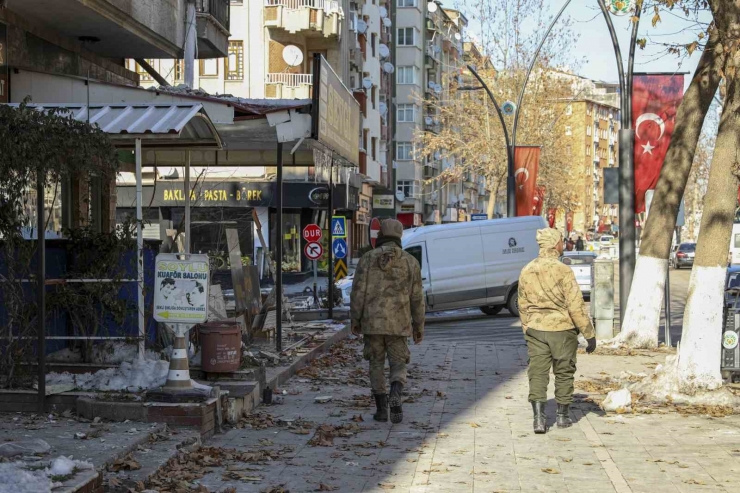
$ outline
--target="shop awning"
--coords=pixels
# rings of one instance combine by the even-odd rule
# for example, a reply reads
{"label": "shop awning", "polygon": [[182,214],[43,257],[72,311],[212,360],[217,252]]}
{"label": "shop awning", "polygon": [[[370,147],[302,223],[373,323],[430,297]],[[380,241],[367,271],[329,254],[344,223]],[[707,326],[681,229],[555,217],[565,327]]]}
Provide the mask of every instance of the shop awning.
{"label": "shop awning", "polygon": [[[171,149],[194,149],[217,150],[222,148],[222,141],[216,129],[200,103],[158,104],[95,104],[94,105],[55,103],[53,104],[30,104],[29,106],[41,111],[46,111],[57,108],[69,109],[73,118],[78,121],[89,121],[90,124],[97,125],[107,134],[117,148],[133,148],[136,139],[140,139],[144,148]],[[18,103],[9,106],[19,107]]]}

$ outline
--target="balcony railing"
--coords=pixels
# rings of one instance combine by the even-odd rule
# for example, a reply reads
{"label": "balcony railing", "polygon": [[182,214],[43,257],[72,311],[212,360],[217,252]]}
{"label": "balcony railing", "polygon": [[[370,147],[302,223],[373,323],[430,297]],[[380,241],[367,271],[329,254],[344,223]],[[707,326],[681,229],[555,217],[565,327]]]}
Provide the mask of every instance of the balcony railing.
{"label": "balcony railing", "polygon": [[336,0],[265,0],[265,6],[282,6],[290,10],[297,10],[301,8],[310,8],[322,10],[328,13],[336,12],[340,12],[339,2]]}
{"label": "balcony railing", "polygon": [[313,74],[278,73],[268,73],[266,77],[266,84],[280,84],[292,87],[297,87],[303,85],[313,85]]}
{"label": "balcony railing", "polygon": [[197,0],[196,5],[196,12],[204,14],[208,14],[214,18],[218,22],[228,31],[230,27],[230,0]]}

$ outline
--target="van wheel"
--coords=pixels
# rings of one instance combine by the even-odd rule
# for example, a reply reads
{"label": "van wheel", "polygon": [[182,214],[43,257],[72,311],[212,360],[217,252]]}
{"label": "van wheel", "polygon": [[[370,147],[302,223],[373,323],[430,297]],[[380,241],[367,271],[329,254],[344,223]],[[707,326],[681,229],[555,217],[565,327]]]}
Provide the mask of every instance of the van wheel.
{"label": "van wheel", "polygon": [[496,315],[500,313],[504,307],[503,305],[493,305],[489,306],[484,306],[480,307],[481,312],[487,315],[492,316]]}
{"label": "van wheel", "polygon": [[518,300],[518,288],[511,292],[509,298],[507,302],[507,308],[511,315],[515,317],[519,317],[520,316]]}

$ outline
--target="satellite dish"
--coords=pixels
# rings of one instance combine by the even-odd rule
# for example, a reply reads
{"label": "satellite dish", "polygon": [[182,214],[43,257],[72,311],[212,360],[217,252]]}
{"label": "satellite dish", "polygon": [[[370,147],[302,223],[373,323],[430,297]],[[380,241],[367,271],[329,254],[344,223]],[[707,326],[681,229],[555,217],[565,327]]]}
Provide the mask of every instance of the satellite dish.
{"label": "satellite dish", "polygon": [[395,69],[392,63],[388,62],[385,62],[383,65],[383,70],[387,73],[391,74],[393,73]]}
{"label": "satellite dish", "polygon": [[360,34],[364,34],[368,28],[367,23],[363,20],[358,20],[357,23],[357,30]]}
{"label": "satellite dish", "polygon": [[501,107],[502,113],[506,115],[513,115],[516,110],[516,104],[510,101],[505,101]]}
{"label": "satellite dish", "polygon": [[282,54],[283,59],[286,64],[291,67],[295,67],[301,64],[304,58],[302,50],[298,47],[294,45],[288,45],[284,47]]}
{"label": "satellite dish", "polygon": [[388,17],[386,17],[382,19],[382,21],[385,27],[391,27],[392,23],[391,19]]}
{"label": "satellite dish", "polygon": [[428,11],[434,13],[432,12],[436,12],[438,10],[438,6],[435,2],[431,1],[433,2],[428,2],[427,7]]}
{"label": "satellite dish", "polygon": [[382,6],[380,6],[379,9],[379,13],[381,18],[385,18],[388,17],[388,13],[386,8]]}
{"label": "satellite dish", "polygon": [[370,77],[367,77],[363,78],[362,84],[365,89],[370,89],[373,85],[373,81]]}
{"label": "satellite dish", "polygon": [[441,51],[441,47],[437,45],[434,45],[434,49],[433,47],[435,53],[439,53]]}
{"label": "satellite dish", "polygon": [[438,151],[437,150],[434,154],[434,158],[437,160],[440,160],[441,158],[441,153]]}
{"label": "satellite dish", "polygon": [[442,91],[442,86],[437,84],[434,88],[435,93],[440,94]]}
{"label": "satellite dish", "polygon": [[389,47],[385,44],[380,43],[378,48],[381,58],[386,58],[390,55],[390,51]]}
{"label": "satellite dish", "polygon": [[454,35],[455,39],[459,41],[461,40],[461,36],[460,33],[455,33]]}
{"label": "satellite dish", "polygon": [[433,81],[429,81],[428,83],[428,87],[431,89],[434,89],[436,85],[437,84]]}
{"label": "satellite dish", "polygon": [[404,202],[406,197],[404,192],[400,190],[396,192],[396,199],[400,202]]}
{"label": "satellite dish", "polygon": [[426,118],[425,116],[425,124],[428,125],[432,125],[433,121],[433,119],[432,118],[427,116]]}
{"label": "satellite dish", "polygon": [[388,110],[387,104],[383,102],[380,102],[378,106],[378,109],[381,116],[385,116]]}

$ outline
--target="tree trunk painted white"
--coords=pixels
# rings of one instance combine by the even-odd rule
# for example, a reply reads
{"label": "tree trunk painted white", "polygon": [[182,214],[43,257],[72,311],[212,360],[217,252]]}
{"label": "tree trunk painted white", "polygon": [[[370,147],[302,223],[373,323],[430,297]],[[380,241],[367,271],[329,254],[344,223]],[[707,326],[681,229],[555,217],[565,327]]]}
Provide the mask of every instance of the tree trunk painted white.
{"label": "tree trunk painted white", "polygon": [[640,255],[637,259],[633,280],[624,320],[620,334],[612,340],[617,345],[627,345],[634,348],[656,348],[658,343],[657,335],[660,322],[661,308],[663,299],[668,263],[666,259],[657,258]]}
{"label": "tree trunk painted white", "polygon": [[684,317],[684,328],[679,352],[678,369],[679,387],[680,391],[690,395],[701,389],[711,390],[718,388],[723,384],[720,372],[721,338],[723,323],[724,285],[726,274],[726,267],[722,266],[713,267],[695,266],[691,275],[689,292]]}
{"label": "tree trunk painted white", "polygon": [[677,111],[676,122],[672,138],[656,188],[641,244],[628,301],[620,334],[610,342],[636,348],[657,348],[661,312],[666,278],[667,263],[680,204],[690,175],[696,149],[705,119],[720,82],[721,56],[716,56],[715,48],[719,39],[715,31],[711,31],[709,40],[690,85]]}

